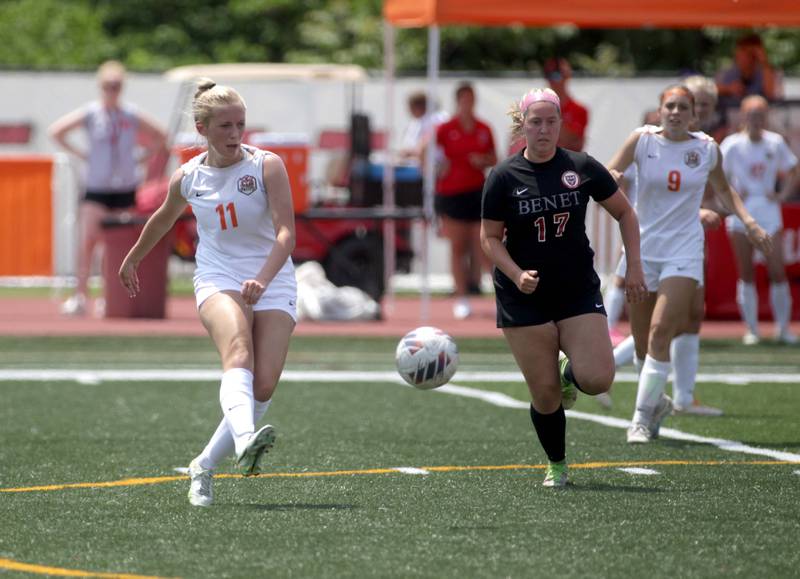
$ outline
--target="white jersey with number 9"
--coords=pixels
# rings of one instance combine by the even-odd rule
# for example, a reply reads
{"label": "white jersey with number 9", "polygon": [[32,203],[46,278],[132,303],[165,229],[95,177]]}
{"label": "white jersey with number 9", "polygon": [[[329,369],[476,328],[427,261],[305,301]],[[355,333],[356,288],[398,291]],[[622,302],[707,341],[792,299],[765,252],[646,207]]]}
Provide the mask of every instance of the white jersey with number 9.
{"label": "white jersey with number 9", "polygon": [[659,262],[703,257],[704,233],[699,217],[699,211],[709,174],[718,162],[717,146],[711,137],[701,132],[690,132],[691,138],[685,141],[672,141],[662,136],[660,127],[646,125],[636,130],[642,133],[635,148],[634,161],[637,166],[637,189],[636,210],[640,225],[641,255],[643,260]]}

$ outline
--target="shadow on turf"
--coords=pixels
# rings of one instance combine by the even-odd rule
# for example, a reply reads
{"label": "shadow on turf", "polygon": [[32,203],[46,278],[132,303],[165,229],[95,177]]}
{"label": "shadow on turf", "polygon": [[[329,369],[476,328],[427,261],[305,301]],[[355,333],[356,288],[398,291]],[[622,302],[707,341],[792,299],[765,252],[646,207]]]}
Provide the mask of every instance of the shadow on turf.
{"label": "shadow on turf", "polygon": [[219,505],[225,507],[261,511],[282,511],[305,510],[348,510],[358,508],[354,505],[348,504],[315,504],[305,503],[283,504],[262,504],[250,503],[248,504],[237,504]]}
{"label": "shadow on turf", "polygon": [[665,493],[664,489],[658,488],[644,487],[625,485],[602,483],[581,483],[577,484],[570,484],[566,490],[570,492],[581,491],[619,492],[639,494]]}

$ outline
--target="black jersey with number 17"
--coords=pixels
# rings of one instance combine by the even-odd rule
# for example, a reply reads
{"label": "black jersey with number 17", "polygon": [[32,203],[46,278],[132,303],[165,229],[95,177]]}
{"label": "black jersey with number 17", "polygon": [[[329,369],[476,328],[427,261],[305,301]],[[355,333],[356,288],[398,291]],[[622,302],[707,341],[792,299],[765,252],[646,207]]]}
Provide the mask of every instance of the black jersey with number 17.
{"label": "black jersey with number 17", "polygon": [[553,158],[545,163],[533,163],[523,156],[524,150],[498,164],[487,179],[483,192],[482,218],[506,223],[505,245],[511,257],[520,268],[552,272],[560,278],[584,277],[588,269],[593,273],[593,252],[586,234],[585,223],[586,210],[590,197],[598,202],[607,199],[617,191],[617,184],[602,164],[585,153],[558,148]]}

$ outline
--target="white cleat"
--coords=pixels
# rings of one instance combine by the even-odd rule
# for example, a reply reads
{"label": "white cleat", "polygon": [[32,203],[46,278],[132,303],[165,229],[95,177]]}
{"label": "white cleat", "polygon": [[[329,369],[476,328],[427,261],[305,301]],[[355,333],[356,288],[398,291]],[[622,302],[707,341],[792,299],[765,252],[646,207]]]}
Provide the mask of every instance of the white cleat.
{"label": "white cleat", "polygon": [[788,330],[783,331],[778,333],[775,338],[777,342],[788,345],[796,345],[800,340],[797,335],[794,334]]}
{"label": "white cleat", "polygon": [[64,302],[61,306],[60,310],[62,314],[72,316],[83,316],[86,312],[86,298],[81,294],[75,294]]}
{"label": "white cleat", "polygon": [[604,392],[594,396],[594,400],[604,409],[609,410],[612,408],[613,404],[612,398],[608,392]]}
{"label": "white cleat", "polygon": [[213,474],[211,470],[205,469],[198,463],[197,458],[190,463],[188,469],[188,473],[190,480],[190,486],[188,494],[189,501],[193,506],[208,507],[213,503],[213,497],[212,480]]}
{"label": "white cleat", "polygon": [[663,393],[652,415],[650,426],[651,434],[651,439],[655,439],[659,437],[659,433],[661,424],[666,417],[670,415],[673,409],[673,404],[671,399]]}
{"label": "white cleat", "polygon": [[760,343],[760,338],[757,334],[750,332],[746,332],[742,338],[742,342],[744,345],[751,346],[756,345]]}
{"label": "white cleat", "polygon": [[244,476],[252,476],[257,475],[260,471],[259,466],[262,456],[266,453],[275,445],[276,434],[273,426],[268,424],[256,431],[251,437],[245,448],[236,458],[236,464]]}
{"label": "white cleat", "polygon": [[468,318],[472,313],[470,305],[468,299],[464,298],[459,298],[456,302],[453,307],[453,315],[456,320],[462,320]]}
{"label": "white cleat", "polygon": [[643,444],[651,442],[651,431],[649,427],[642,423],[633,423],[627,431],[627,442],[630,444]]}

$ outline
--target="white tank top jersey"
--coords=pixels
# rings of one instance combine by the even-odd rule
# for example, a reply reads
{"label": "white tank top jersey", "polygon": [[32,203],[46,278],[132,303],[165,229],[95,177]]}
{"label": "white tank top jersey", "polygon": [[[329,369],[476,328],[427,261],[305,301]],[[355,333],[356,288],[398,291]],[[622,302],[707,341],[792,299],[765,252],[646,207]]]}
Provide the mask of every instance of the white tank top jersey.
{"label": "white tank top jersey", "polygon": [[117,110],[109,111],[98,100],[86,106],[84,122],[89,141],[87,170],[85,183],[87,191],[110,192],[129,192],[135,190],[139,181],[138,167],[135,154],[139,124],[137,109],[132,105],[121,103]]}
{"label": "white tank top jersey", "polygon": [[767,200],[769,195],[774,193],[778,172],[791,170],[799,161],[780,134],[765,130],[760,141],[752,141],[746,133],[741,132],[730,135],[724,139],[720,147],[723,154],[723,169],[734,188],[745,197],[746,204],[759,200]]}
{"label": "white tank top jersey", "polygon": [[699,217],[699,211],[709,174],[718,162],[717,146],[711,137],[701,132],[691,132],[691,138],[685,141],[671,141],[662,136],[660,127],[645,125],[637,130],[641,135],[636,146],[634,160],[637,167],[637,191],[636,210],[640,225],[641,249],[642,259],[661,262],[675,259],[702,258],[704,245],[704,233]]}
{"label": "white tank top jersey", "polygon": [[[263,267],[276,239],[269,203],[269,196],[263,181],[263,159],[272,153],[243,145],[244,158],[240,162],[225,168],[212,167],[204,164],[208,153],[203,153],[190,160],[181,167],[184,175],[181,181],[181,194],[191,206],[196,218],[199,241],[196,253],[196,278],[205,275],[226,275],[239,282],[254,278]],[[293,264],[290,257],[276,276],[294,276]]]}
{"label": "white tank top jersey", "polygon": [[637,167],[635,163],[633,163],[624,171],[623,176],[627,184],[627,187],[624,192],[631,206],[635,206],[637,197],[638,183],[638,178]]}

